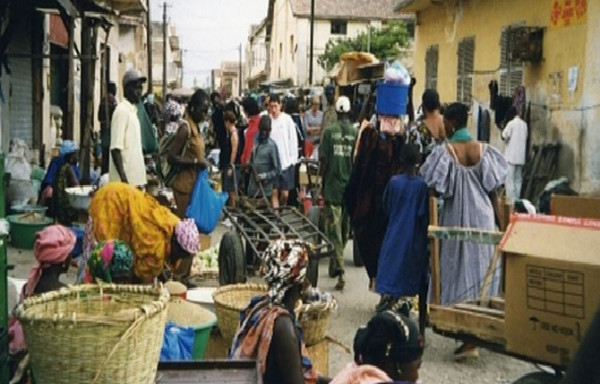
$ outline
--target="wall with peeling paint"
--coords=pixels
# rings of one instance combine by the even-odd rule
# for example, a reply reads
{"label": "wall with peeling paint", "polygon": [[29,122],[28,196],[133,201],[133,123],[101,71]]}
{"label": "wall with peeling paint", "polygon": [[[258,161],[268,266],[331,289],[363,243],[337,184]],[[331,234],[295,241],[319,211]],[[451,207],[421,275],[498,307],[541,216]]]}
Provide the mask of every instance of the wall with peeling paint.
{"label": "wall with peeling paint", "polygon": [[[511,25],[522,23],[527,26],[544,27],[543,61],[537,64],[526,63],[524,69],[524,84],[527,89],[527,100],[531,102],[531,134],[532,144],[558,141],[563,145],[560,158],[559,173],[569,177],[575,190],[585,193],[600,192],[600,128],[600,41],[600,25],[596,21],[600,15],[600,1],[587,1],[587,15],[582,24],[558,27],[551,26],[552,0],[523,1],[519,0],[447,0],[439,5],[430,5],[417,13],[416,44],[414,73],[417,79],[415,90],[416,97],[422,93],[425,82],[425,55],[429,46],[437,44],[439,48],[438,77],[438,90],[443,103],[456,100],[457,51],[459,42],[466,37],[475,37],[473,89],[473,100],[484,106],[489,106],[490,97],[488,85],[492,79],[500,80],[500,38],[502,30]],[[567,84],[569,67],[578,67],[578,78],[576,91],[569,93]],[[500,132],[492,123],[491,143],[503,150],[504,146],[499,137]]]}

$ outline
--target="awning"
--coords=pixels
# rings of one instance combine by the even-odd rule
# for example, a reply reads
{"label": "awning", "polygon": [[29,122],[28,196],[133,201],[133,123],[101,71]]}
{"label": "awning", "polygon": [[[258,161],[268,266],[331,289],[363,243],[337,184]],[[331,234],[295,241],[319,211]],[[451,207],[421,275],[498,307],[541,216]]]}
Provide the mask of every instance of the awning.
{"label": "awning", "polygon": [[107,7],[119,12],[124,13],[122,12],[141,11],[147,11],[146,2],[145,0],[104,0],[106,1],[99,0],[95,0],[96,3],[100,3]]}

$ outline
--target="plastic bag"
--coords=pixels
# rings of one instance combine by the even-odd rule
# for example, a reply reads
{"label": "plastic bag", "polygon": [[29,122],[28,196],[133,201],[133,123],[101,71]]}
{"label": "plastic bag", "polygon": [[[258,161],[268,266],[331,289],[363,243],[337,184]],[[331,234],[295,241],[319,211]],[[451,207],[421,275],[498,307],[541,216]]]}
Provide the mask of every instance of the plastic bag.
{"label": "plastic bag", "polygon": [[163,342],[160,354],[160,362],[169,361],[188,361],[192,360],[193,354],[193,349],[195,334],[194,328],[180,327],[169,321],[166,325],[163,340]]}
{"label": "plastic bag", "polygon": [[144,155],[152,154],[157,153],[159,148],[156,129],[153,125],[148,115],[144,106],[143,102],[140,102],[137,107],[137,113],[139,122],[140,120],[141,132],[142,146]]}
{"label": "plastic bag", "polygon": [[211,233],[215,228],[218,223],[222,210],[228,198],[228,194],[223,192],[219,193],[215,192],[211,187],[208,180],[208,174],[207,170],[202,170],[198,174],[189,205],[186,211],[186,217],[193,218],[200,232],[207,234]]}
{"label": "plastic bag", "polygon": [[411,77],[409,73],[403,65],[396,59],[391,65],[387,66],[385,70],[384,77],[386,82],[393,82],[408,85],[411,83]]}

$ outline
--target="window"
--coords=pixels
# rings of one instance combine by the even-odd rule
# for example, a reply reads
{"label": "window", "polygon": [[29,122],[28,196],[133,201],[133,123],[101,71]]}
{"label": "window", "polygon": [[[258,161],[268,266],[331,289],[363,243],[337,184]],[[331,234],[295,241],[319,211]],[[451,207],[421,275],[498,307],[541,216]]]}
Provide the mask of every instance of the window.
{"label": "window", "polygon": [[502,31],[500,39],[500,70],[499,93],[502,94],[512,96],[514,92],[515,88],[523,84],[523,62],[517,59],[511,59],[509,55],[510,51],[510,42],[508,38],[510,28],[523,25],[523,23],[504,28]]}
{"label": "window", "polygon": [[346,35],[347,33],[347,21],[345,20],[332,20],[331,23],[331,34],[338,35]]}
{"label": "window", "polygon": [[294,35],[291,35],[290,38],[290,52],[292,60],[293,63],[295,58],[294,43]]}
{"label": "window", "polygon": [[438,45],[433,45],[428,48],[426,53],[425,62],[425,89],[437,89],[438,63],[439,54],[439,50]]}
{"label": "window", "polygon": [[475,37],[464,38],[459,44],[458,48],[457,85],[457,101],[469,105],[471,104],[472,94],[474,61]]}
{"label": "window", "polygon": [[281,42],[279,45],[279,55],[281,61],[283,57],[283,46]]}

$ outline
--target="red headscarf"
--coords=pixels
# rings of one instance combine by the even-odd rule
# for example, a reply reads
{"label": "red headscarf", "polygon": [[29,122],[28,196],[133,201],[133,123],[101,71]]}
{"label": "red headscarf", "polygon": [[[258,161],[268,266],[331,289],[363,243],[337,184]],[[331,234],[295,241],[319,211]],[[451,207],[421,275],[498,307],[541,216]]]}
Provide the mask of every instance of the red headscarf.
{"label": "red headscarf", "polygon": [[34,255],[37,261],[36,265],[31,268],[25,288],[25,298],[32,295],[42,274],[42,270],[52,265],[60,264],[64,262],[72,251],[76,242],[76,235],[69,229],[60,225],[51,225],[35,234]]}

